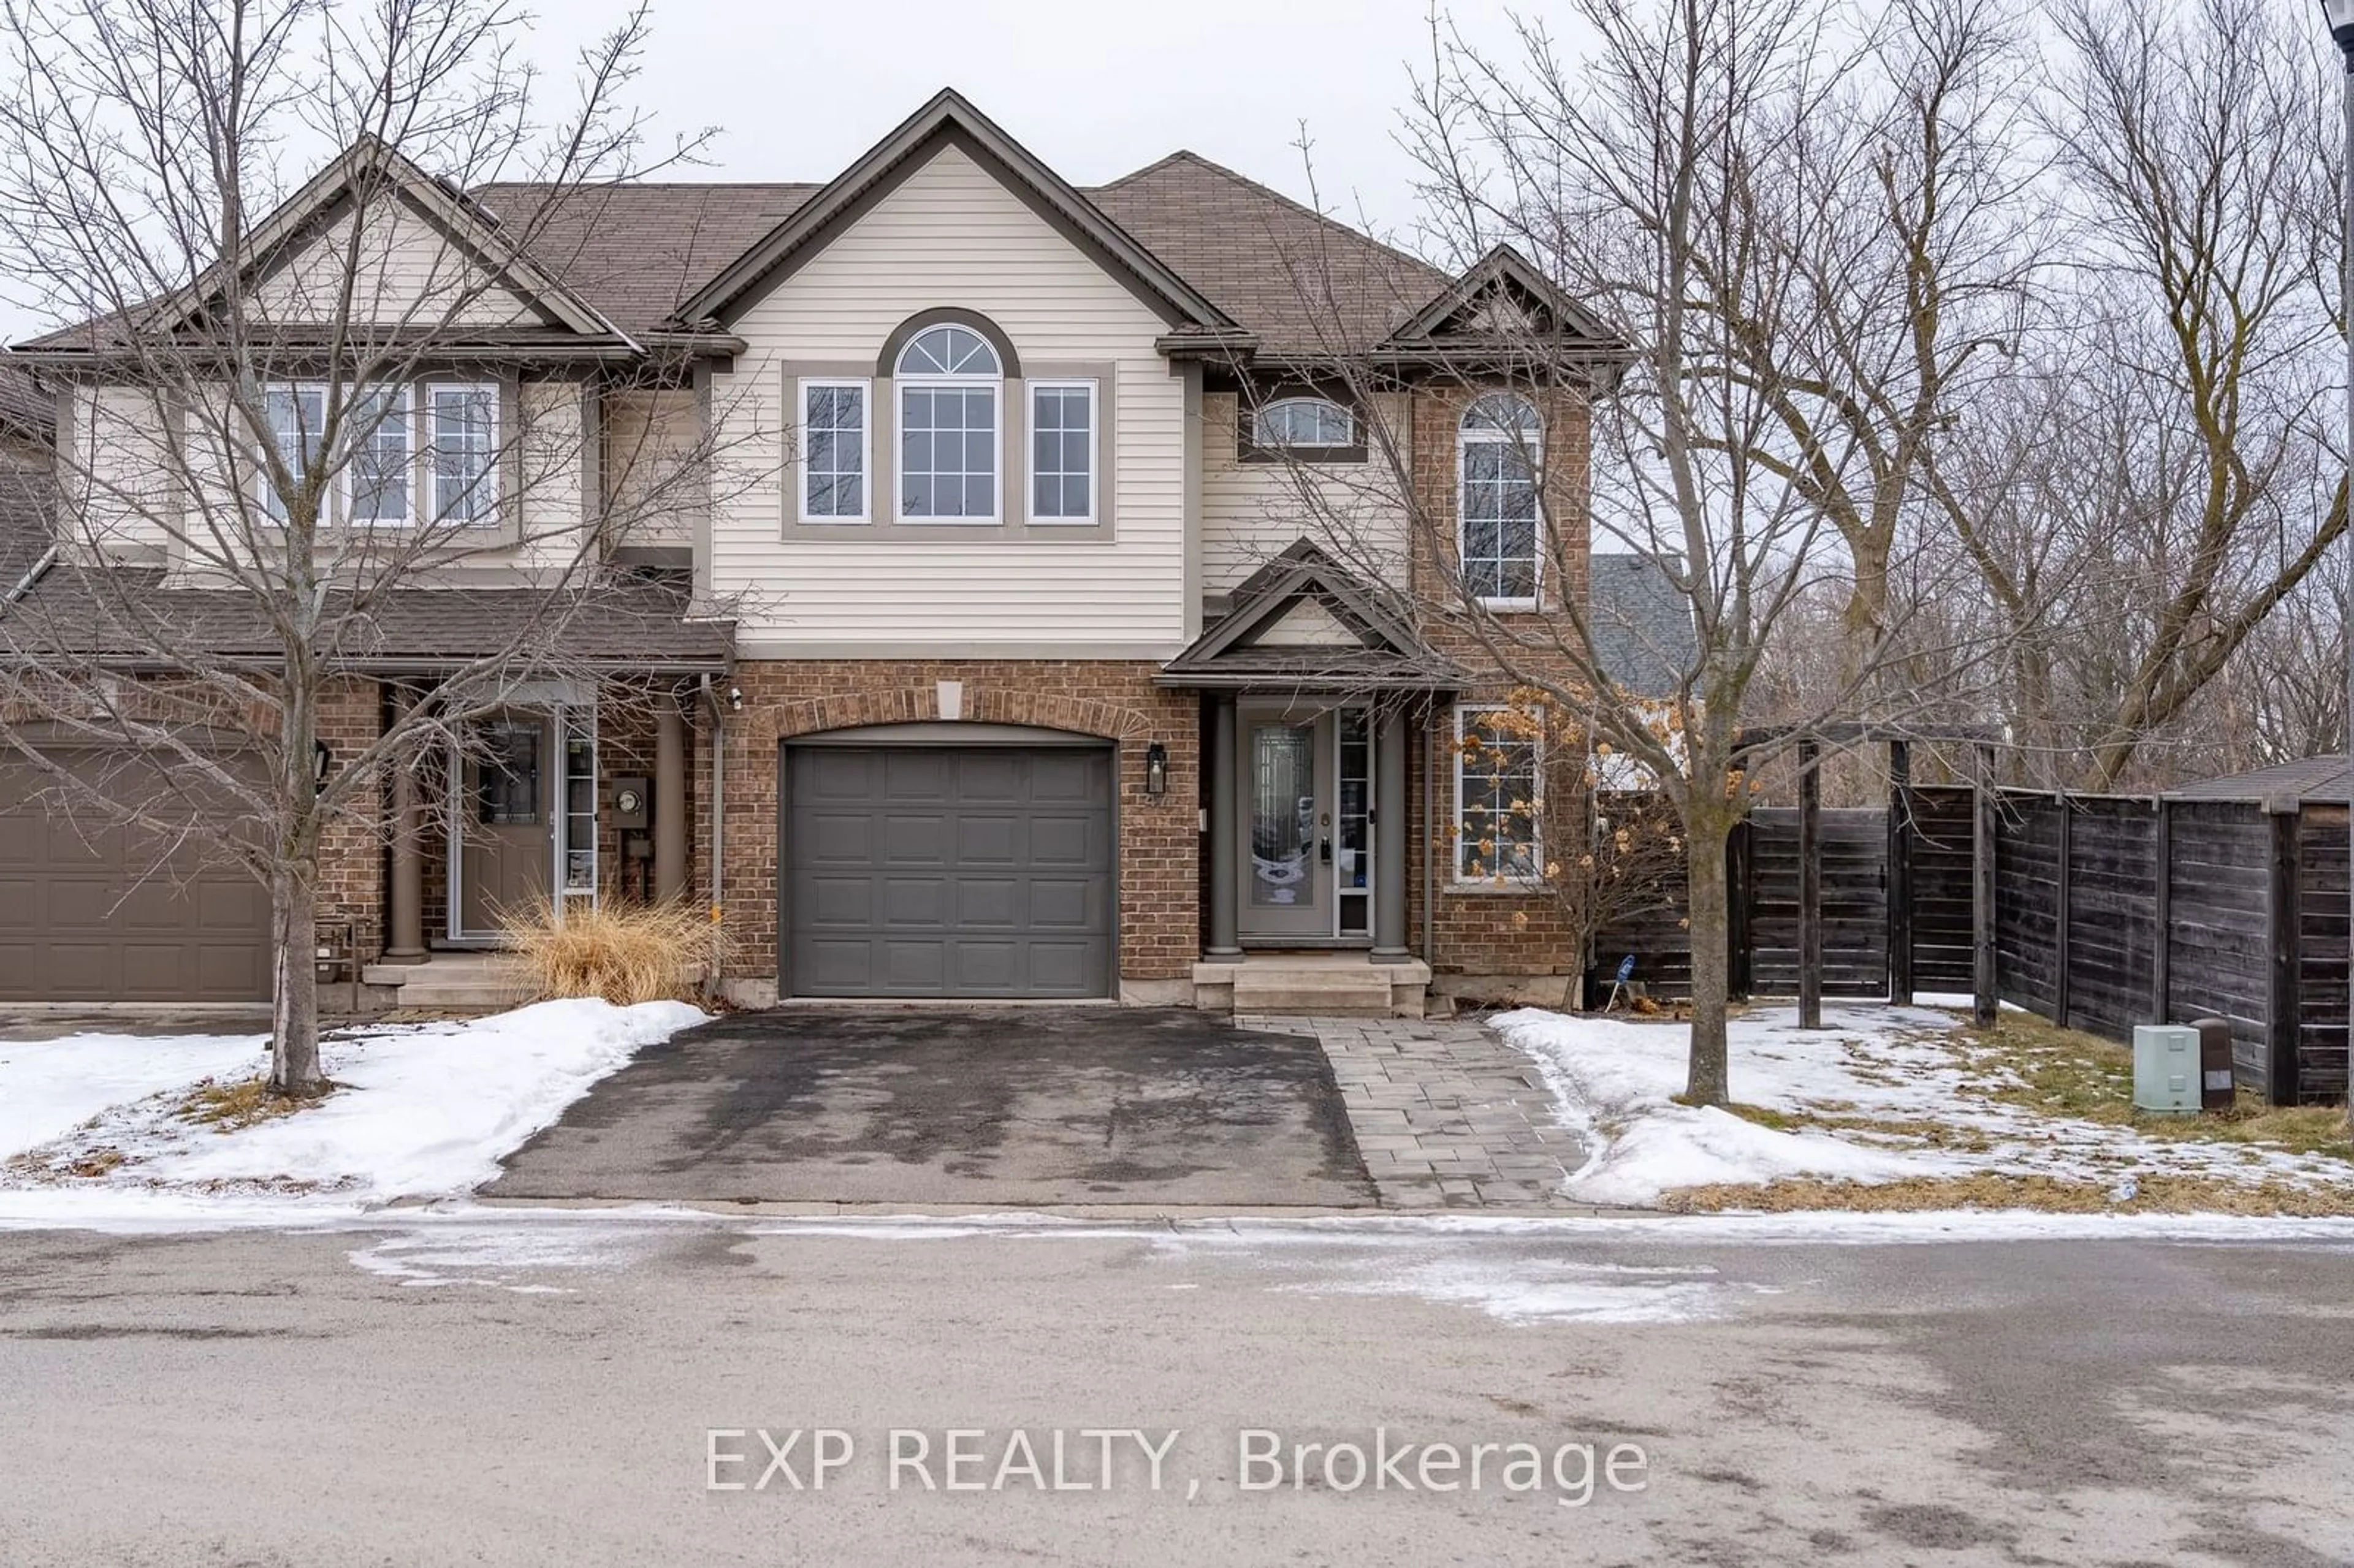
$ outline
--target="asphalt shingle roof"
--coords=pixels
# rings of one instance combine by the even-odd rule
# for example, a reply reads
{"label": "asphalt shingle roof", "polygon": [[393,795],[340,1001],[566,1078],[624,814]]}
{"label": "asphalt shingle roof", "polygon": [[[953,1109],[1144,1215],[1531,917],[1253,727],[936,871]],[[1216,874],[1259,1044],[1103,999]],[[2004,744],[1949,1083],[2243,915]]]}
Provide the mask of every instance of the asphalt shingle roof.
{"label": "asphalt shingle roof", "polygon": [[[1259,339],[1263,352],[1307,354],[1365,348],[1383,338],[1449,283],[1448,275],[1190,152],[1180,152],[1103,186],[1080,192],[1107,217]],[[663,325],[681,303],[823,187],[811,183],[667,183],[598,186],[568,192],[548,207],[546,187],[513,184],[479,186],[471,196],[514,232],[528,237],[532,257],[627,332],[649,332]]]}
{"label": "asphalt shingle roof", "polygon": [[[732,630],[726,622],[684,620],[689,599],[684,583],[669,575],[617,574],[600,582],[555,593],[530,588],[397,588],[386,593],[371,615],[346,621],[337,659],[356,669],[395,662],[498,658],[511,650],[535,664],[643,670],[725,668]],[[242,590],[165,587],[159,568],[114,567],[92,570],[59,562],[18,603],[0,611],[0,656],[150,662],[167,649],[202,650],[217,657],[269,661],[280,646],[254,598]]]}
{"label": "asphalt shingle roof", "polygon": [[1657,557],[1641,554],[1597,554],[1590,556],[1589,621],[1596,655],[1603,673],[1638,697],[1662,697],[1671,694],[1695,659],[1698,643],[1689,601]]}

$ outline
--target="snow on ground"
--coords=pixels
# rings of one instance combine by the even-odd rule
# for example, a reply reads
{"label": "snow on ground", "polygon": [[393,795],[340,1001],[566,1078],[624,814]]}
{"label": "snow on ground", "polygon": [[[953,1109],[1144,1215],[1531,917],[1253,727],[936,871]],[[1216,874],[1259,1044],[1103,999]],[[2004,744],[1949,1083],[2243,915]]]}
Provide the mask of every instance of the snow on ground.
{"label": "snow on ground", "polygon": [[[495,1176],[500,1160],[639,1051],[707,1016],[684,1002],[651,1002],[630,1007],[581,999],[545,1002],[482,1019],[409,1025],[365,1025],[334,1033],[322,1044],[324,1071],[337,1089],[323,1102],[225,1132],[177,1114],[203,1080],[233,1085],[267,1068],[263,1040],[80,1036],[0,1050],[0,1213],[67,1213],[94,1193],[170,1210],[190,1196],[327,1195],[342,1207],[463,1193]],[[122,1157],[98,1176],[68,1174],[106,1165]]]}
{"label": "snow on ground", "polygon": [[1764,1184],[1792,1176],[1878,1183],[1909,1178],[2002,1174],[2104,1183],[2126,1199],[2137,1176],[2158,1172],[2250,1183],[2342,1184],[2354,1177],[2345,1161],[2241,1144],[2154,1139],[2132,1128],[2039,1114],[1990,1097],[1988,1090],[2018,1081],[2004,1067],[1972,1065],[1953,1015],[1920,1008],[1826,1009],[1822,1031],[1799,1030],[1794,1008],[1762,1010],[1728,1022],[1733,1097],[1745,1106],[1856,1124],[1778,1130],[1719,1109],[1673,1104],[1685,1084],[1688,1025],[1571,1016],[1531,1008],[1500,1014],[1490,1022],[1501,1038],[1532,1057],[1548,1080],[1564,1122],[1585,1135],[1593,1154],[1564,1187],[1568,1195],[1595,1203],[1650,1206],[1673,1189],[1712,1184]]}
{"label": "snow on ground", "polygon": [[202,1035],[154,1038],[106,1034],[83,1034],[65,1038],[29,1042],[0,1041],[0,1160],[63,1136],[111,1107],[167,1090],[181,1089],[207,1078],[247,1076],[266,1065],[267,1035]]}

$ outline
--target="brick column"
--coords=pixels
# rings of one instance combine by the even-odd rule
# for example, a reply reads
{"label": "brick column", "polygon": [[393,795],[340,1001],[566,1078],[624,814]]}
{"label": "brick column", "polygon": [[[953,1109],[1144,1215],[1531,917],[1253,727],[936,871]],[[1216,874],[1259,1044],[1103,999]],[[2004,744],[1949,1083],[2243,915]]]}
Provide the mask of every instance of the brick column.
{"label": "brick column", "polygon": [[[382,961],[396,964],[422,964],[429,959],[423,934],[421,821],[413,758],[403,758],[390,764],[391,864],[387,900],[387,946]],[[394,699],[404,717],[419,700],[413,690],[397,690]]]}

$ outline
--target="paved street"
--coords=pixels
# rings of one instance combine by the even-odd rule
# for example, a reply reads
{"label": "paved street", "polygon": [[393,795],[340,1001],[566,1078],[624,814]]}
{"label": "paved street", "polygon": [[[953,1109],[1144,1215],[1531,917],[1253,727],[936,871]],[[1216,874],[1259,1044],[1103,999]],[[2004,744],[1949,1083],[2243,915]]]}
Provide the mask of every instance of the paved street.
{"label": "paved street", "polygon": [[[133,1239],[62,1233],[0,1234],[0,1541],[11,1565],[747,1563],[1169,1563],[2210,1564],[2324,1568],[2354,1558],[2354,1249],[2347,1245],[2194,1245],[2092,1241],[1860,1246],[1743,1240],[1731,1222],[1579,1220],[1437,1233],[1416,1221],[1033,1225],[610,1216],[536,1211],[388,1221],[366,1230]],[[1444,1458],[1411,1493],[1322,1457],[1387,1444],[1479,1464],[1476,1492]],[[813,1450],[835,1461],[824,1490],[794,1490],[771,1471],[760,1428],[806,1488]],[[1262,1431],[1281,1462],[1244,1458]],[[1502,1469],[1514,1443],[1544,1462]]]}

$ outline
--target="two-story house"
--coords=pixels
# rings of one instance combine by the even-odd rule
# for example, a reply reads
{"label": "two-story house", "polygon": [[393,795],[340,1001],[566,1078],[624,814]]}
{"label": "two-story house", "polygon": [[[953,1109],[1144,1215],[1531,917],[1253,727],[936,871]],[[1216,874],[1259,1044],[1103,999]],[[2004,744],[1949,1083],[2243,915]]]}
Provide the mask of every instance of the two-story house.
{"label": "two-story house", "polygon": [[[673,451],[696,448],[706,471],[695,495],[608,542],[595,598],[546,679],[522,679],[472,747],[387,779],[330,872],[334,907],[378,986],[401,985],[435,954],[496,942],[495,912],[526,898],[693,897],[724,918],[737,997],[1068,998],[1215,1006],[1421,1008],[1426,988],[1498,995],[1575,965],[1524,803],[1544,778],[1542,741],[1490,723],[1501,693],[1471,646],[1413,610],[1443,569],[1475,575],[1500,612],[1543,616],[1585,594],[1586,393],[1609,375],[1614,345],[1593,334],[1590,376],[1537,402],[1484,376],[1501,355],[1487,310],[1500,290],[1572,332],[1586,318],[1509,254],[1452,277],[1185,152],[1095,189],[1076,189],[953,92],[942,93],[825,185],[641,184],[549,195],[524,185],[455,191],[420,178],[389,246],[498,257],[498,228],[532,220],[541,260],[503,268],[504,305],[401,397],[393,465],[437,453],[397,506],[446,506],[452,451],[513,425],[588,434],[552,481],[486,459],[461,480],[500,494],[483,515],[593,516]],[[222,906],[136,924],[27,917],[0,935],[0,997],[227,996],[267,986],[251,911]],[[478,551],[462,572],[396,596],[371,646],[347,653],[350,702],[332,721],[363,735],[542,588]],[[138,461],[133,443],[96,438],[111,396],[105,358],[68,333],[20,350],[58,392],[61,516],[94,494],[73,472]],[[8,588],[29,605],[96,570],[138,573],[157,600],[213,591],[134,537]],[[53,890],[106,872],[9,838],[16,909],[88,908]],[[280,235],[332,234],[338,180],[326,175],[271,221]],[[1459,776],[1466,737],[1507,758],[1506,778]],[[1444,518],[1451,561],[1416,544],[1415,515]],[[302,274],[299,241],[242,286]]]}

